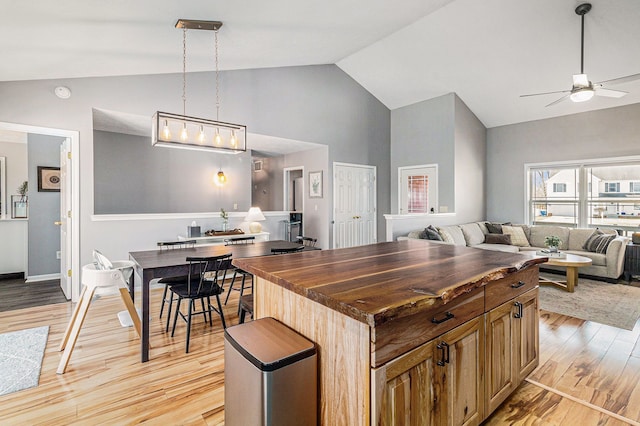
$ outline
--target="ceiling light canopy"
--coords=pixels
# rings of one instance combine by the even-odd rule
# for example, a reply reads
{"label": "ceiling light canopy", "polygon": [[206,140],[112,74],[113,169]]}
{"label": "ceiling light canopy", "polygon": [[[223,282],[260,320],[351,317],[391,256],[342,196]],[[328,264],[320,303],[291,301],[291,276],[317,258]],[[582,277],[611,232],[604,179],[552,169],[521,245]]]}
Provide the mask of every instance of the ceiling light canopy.
{"label": "ceiling light canopy", "polygon": [[[154,115],[152,121],[152,145],[156,146],[209,151],[221,153],[237,154],[246,151],[246,126],[219,121],[220,100],[219,91],[218,31],[223,22],[215,21],[185,20],[180,18],[175,26],[183,30],[183,84],[182,91],[183,111],[182,115],[157,111]],[[209,30],[214,32],[215,70],[216,102],[216,120],[186,116],[186,35],[188,29]]]}

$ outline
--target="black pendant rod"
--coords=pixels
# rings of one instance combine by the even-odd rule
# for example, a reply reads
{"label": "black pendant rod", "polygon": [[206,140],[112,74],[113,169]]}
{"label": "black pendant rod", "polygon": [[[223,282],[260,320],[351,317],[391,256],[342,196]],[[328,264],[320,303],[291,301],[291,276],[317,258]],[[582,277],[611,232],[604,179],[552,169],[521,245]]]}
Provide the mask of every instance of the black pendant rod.
{"label": "black pendant rod", "polygon": [[583,3],[576,7],[575,13],[581,16],[581,66],[580,70],[581,74],[584,74],[584,18],[585,14],[591,10],[592,6],[590,3]]}

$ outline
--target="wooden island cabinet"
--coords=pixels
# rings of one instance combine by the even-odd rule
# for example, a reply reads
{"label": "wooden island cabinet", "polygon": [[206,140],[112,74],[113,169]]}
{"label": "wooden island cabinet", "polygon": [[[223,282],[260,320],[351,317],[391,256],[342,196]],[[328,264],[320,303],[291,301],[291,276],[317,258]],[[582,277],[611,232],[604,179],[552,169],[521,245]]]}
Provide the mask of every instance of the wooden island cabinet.
{"label": "wooden island cabinet", "polygon": [[319,423],[329,425],[381,424],[386,425],[478,425],[505,399],[538,364],[538,265],[546,259],[456,246],[435,244],[419,240],[409,240],[342,249],[305,252],[290,255],[234,260],[235,265],[255,275],[254,313],[256,318],[274,317],[316,343],[319,355]]}

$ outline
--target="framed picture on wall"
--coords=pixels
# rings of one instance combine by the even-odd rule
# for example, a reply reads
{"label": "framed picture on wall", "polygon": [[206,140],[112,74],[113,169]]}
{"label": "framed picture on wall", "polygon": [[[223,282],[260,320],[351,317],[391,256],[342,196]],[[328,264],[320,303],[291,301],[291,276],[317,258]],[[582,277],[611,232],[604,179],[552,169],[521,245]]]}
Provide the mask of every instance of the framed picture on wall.
{"label": "framed picture on wall", "polygon": [[38,192],[60,192],[60,167],[55,167],[37,166],[38,178]]}
{"label": "framed picture on wall", "polygon": [[309,172],[309,198],[323,198],[323,186],[322,171],[315,171],[313,172]]}

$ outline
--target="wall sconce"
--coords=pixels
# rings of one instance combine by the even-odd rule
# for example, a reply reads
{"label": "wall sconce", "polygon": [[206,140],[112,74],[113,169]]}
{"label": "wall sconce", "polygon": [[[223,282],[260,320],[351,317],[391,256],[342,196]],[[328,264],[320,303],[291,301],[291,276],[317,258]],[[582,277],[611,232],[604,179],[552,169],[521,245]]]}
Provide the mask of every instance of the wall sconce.
{"label": "wall sconce", "polygon": [[222,186],[226,184],[228,180],[227,179],[227,178],[222,170],[219,170],[215,176],[214,174],[213,182],[218,186]]}

